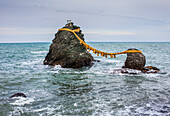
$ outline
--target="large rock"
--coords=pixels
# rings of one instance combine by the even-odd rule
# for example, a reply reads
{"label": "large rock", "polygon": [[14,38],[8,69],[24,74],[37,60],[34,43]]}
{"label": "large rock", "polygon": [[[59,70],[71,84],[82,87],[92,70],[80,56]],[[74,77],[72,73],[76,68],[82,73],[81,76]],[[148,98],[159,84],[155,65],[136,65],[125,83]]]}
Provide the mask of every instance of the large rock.
{"label": "large rock", "polygon": [[[58,31],[55,35],[55,37],[52,42],[53,42],[50,47],[49,51],[46,57],[45,56],[44,64],[47,65],[53,65],[51,66],[57,65],[61,65],[61,67],[66,68],[80,68],[84,66],[90,66],[92,63],[93,59],[92,55],[88,52],[87,52],[86,48],[82,45],[81,46],[79,40],[75,37],[73,33],[68,31]],[[80,28],[77,26],[73,25],[73,23],[67,23],[64,28],[75,29]],[[84,36],[81,32],[81,29],[80,32],[77,33],[78,36],[84,41],[83,35]]]}
{"label": "large rock", "polygon": [[[124,68],[128,68],[132,69],[143,70],[144,66],[145,66],[146,60],[144,55],[140,53],[127,53],[127,57],[125,62],[125,66],[122,67]],[[134,48],[130,49],[127,50],[138,50]]]}

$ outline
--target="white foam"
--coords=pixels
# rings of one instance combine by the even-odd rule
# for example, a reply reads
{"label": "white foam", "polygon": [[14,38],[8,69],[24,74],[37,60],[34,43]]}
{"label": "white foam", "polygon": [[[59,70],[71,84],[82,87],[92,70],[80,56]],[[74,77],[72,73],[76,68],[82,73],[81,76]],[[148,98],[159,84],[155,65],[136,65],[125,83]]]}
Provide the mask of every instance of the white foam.
{"label": "white foam", "polygon": [[74,106],[77,107],[77,103],[74,103]]}
{"label": "white foam", "polygon": [[153,77],[158,77],[162,74],[156,73],[150,73],[146,74],[143,74],[144,76],[152,78]]}
{"label": "white foam", "polygon": [[13,105],[22,106],[22,105],[29,104],[35,101],[34,100],[33,98],[29,98],[19,97],[15,97],[12,99],[18,99],[14,101],[16,102],[12,103],[9,104]]}
{"label": "white foam", "polygon": [[39,112],[49,109],[47,108],[40,108],[42,109],[37,109],[33,111],[35,112]]}
{"label": "white foam", "polygon": [[[121,75],[134,74],[141,74],[141,71],[140,70],[130,69],[116,69],[112,70],[111,72],[111,70],[108,72]],[[121,73],[121,71],[127,72],[126,71],[129,73]]]}
{"label": "white foam", "polygon": [[[49,104],[48,106],[43,108],[37,109],[32,110],[35,112],[40,112],[44,111],[49,115],[54,114],[54,112],[56,109],[57,108],[52,108]],[[41,114],[39,115],[44,115],[44,112]],[[60,107],[61,106],[57,107],[60,108]]]}
{"label": "white foam", "polygon": [[9,116],[21,116],[24,112],[25,108],[21,107],[15,107],[13,111],[11,111]]}
{"label": "white foam", "polygon": [[33,51],[30,53],[36,54],[47,53],[49,51]]}

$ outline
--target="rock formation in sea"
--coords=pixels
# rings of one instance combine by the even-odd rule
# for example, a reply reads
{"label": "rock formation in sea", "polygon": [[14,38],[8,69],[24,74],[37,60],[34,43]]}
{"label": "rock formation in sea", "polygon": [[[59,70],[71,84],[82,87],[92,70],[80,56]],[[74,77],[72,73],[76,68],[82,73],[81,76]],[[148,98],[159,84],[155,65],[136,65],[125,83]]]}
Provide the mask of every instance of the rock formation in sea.
{"label": "rock formation in sea", "polygon": [[[54,66],[55,65],[59,65],[64,68],[80,68],[84,66],[88,66],[92,65],[93,58],[92,56],[86,49],[83,45],[80,45],[80,42],[75,36],[72,32],[67,31],[63,30],[64,31],[58,31],[55,35],[55,37],[52,42],[53,42],[50,46],[49,51],[45,58],[44,63],[46,65],[50,65]],[[68,23],[62,28],[66,28],[74,30],[75,29],[79,28],[79,27],[75,25],[71,22],[69,23]],[[83,35],[81,30],[78,32],[75,33],[84,41]]]}
{"label": "rock formation in sea", "polygon": [[11,96],[10,97],[10,98],[17,97],[25,97],[26,99],[26,95],[23,93],[16,93]]}
{"label": "rock formation in sea", "polygon": [[[121,68],[123,69],[116,69],[112,72],[115,73],[123,73],[132,74],[147,73],[158,73],[160,70],[158,68],[151,66],[145,66],[146,62],[146,58],[145,58],[144,54],[140,53],[127,53],[127,57],[125,63],[125,65]],[[127,50],[137,50],[139,49],[132,48],[130,49]]]}
{"label": "rock formation in sea", "polygon": [[[127,53],[127,58],[126,59],[124,68],[128,68],[132,69],[143,70],[143,68],[145,65],[146,61],[145,56],[141,53]],[[132,48],[130,49],[127,50],[137,50],[139,49]]]}

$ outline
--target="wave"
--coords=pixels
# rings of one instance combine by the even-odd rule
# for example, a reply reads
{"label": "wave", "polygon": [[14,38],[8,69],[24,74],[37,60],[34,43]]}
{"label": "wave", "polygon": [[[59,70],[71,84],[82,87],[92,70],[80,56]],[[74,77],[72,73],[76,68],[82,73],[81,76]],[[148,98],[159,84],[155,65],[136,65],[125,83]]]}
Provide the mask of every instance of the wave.
{"label": "wave", "polygon": [[43,63],[43,59],[37,59],[28,61],[24,62],[21,62],[22,65],[29,65],[38,64],[42,64]]}
{"label": "wave", "polygon": [[35,101],[33,98],[29,98],[19,97],[16,98],[17,97],[11,98],[13,99],[18,99],[14,101],[16,102],[10,103],[12,105],[22,106],[26,104],[30,104]]}
{"label": "wave", "polygon": [[32,51],[31,53],[35,54],[48,53],[48,51]]}

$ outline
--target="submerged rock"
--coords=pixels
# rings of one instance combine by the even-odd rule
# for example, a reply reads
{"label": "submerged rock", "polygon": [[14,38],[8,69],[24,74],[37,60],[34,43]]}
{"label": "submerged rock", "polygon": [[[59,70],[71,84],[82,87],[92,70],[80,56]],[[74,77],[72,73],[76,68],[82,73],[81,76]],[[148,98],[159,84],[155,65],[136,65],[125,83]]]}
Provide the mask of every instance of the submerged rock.
{"label": "submerged rock", "polygon": [[[127,57],[125,62],[125,66],[122,67],[124,68],[135,69],[139,70],[143,70],[143,68],[145,65],[146,61],[145,56],[141,53],[127,53]],[[134,48],[130,49],[127,50],[138,50]]]}
{"label": "submerged rock", "polygon": [[150,66],[145,66],[142,71],[144,73],[159,73],[160,71],[161,70],[156,67]]}
{"label": "submerged rock", "polygon": [[[126,68],[119,69],[115,69],[110,73],[117,74],[134,74],[132,75],[136,74],[134,75],[139,74],[148,73],[146,74],[153,73],[160,73],[160,70],[158,69],[149,69],[144,67],[144,69],[143,70],[139,70]],[[156,67],[155,66],[155,68],[156,68]]]}
{"label": "submerged rock", "polygon": [[134,69],[124,68],[120,69],[114,69],[113,72],[110,73],[117,74],[121,74],[119,73],[126,74],[141,74],[142,72],[142,71]]}
{"label": "submerged rock", "polygon": [[[87,52],[86,48],[82,45],[81,46],[79,40],[75,37],[73,33],[68,31],[58,31],[55,35],[55,37],[52,42],[53,42],[50,47],[49,51],[46,57],[45,56],[44,64],[46,65],[50,65],[54,66],[55,65],[59,65],[64,68],[80,68],[84,66],[90,66],[92,63],[93,59],[92,55],[88,52]],[[79,28],[78,26],[73,25],[73,23],[71,22],[67,24],[62,28],[68,28],[73,30]],[[80,29],[80,32],[76,32],[79,37],[84,41],[83,35]]]}
{"label": "submerged rock", "polygon": [[26,99],[26,95],[23,93],[16,93],[11,96],[10,97],[10,98],[17,97],[25,97]]}

